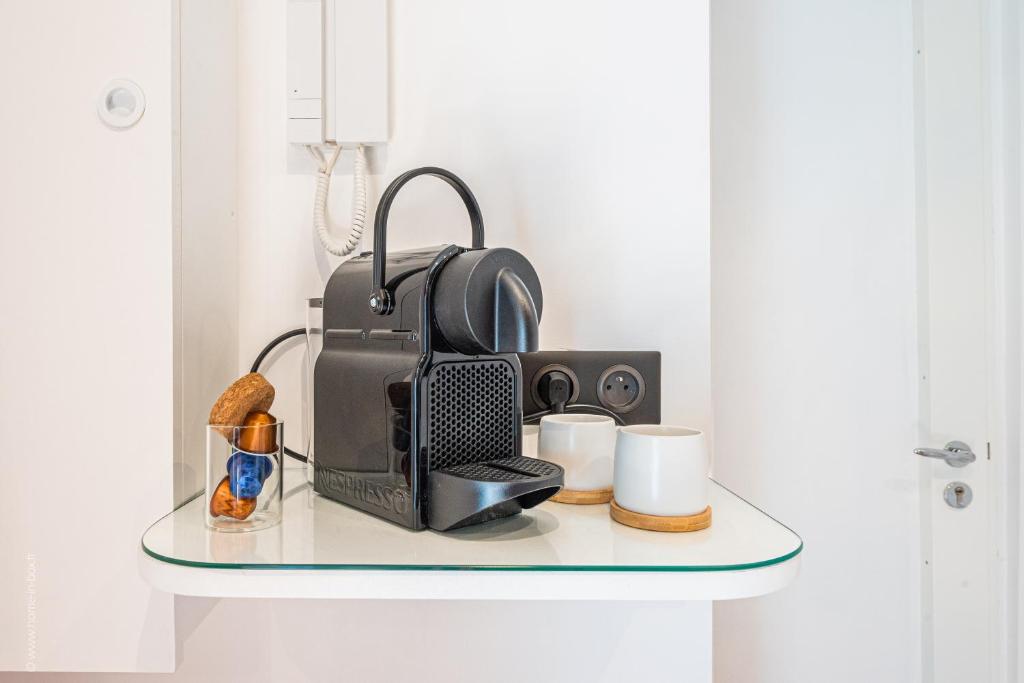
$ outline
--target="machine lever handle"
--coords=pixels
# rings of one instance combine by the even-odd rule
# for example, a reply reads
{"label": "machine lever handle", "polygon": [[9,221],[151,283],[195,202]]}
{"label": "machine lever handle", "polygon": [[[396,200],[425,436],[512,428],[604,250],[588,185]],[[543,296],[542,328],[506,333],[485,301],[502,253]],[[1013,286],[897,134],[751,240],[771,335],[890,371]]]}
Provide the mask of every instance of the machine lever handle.
{"label": "machine lever handle", "polygon": [[373,280],[369,303],[371,310],[378,315],[388,315],[393,309],[392,293],[387,289],[385,281],[386,244],[386,228],[391,205],[400,189],[409,181],[421,175],[429,175],[442,179],[460,195],[470,216],[472,232],[472,249],[479,249],[484,247],[484,227],[480,208],[471,190],[461,179],[449,171],[436,167],[422,167],[405,172],[395,178],[383,193],[377,208],[374,225],[373,270]]}

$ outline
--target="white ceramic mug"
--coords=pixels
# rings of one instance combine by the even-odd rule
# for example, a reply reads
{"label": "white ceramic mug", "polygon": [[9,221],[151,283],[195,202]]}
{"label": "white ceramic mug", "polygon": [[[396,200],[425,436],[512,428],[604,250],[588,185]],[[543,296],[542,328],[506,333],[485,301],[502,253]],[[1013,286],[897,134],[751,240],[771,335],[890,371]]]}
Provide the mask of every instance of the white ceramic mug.
{"label": "white ceramic mug", "polygon": [[524,425],[522,428],[522,455],[525,457],[538,458],[539,425]]}
{"label": "white ceramic mug", "polygon": [[708,506],[708,477],[709,460],[705,437],[701,431],[684,427],[653,425],[634,425],[620,428],[616,445],[614,465],[614,497],[617,504],[625,509],[644,514],[662,516],[678,516],[698,514]]}
{"label": "white ceramic mug", "polygon": [[616,425],[610,417],[586,414],[558,414],[545,416],[541,419],[538,452],[538,457],[560,465],[565,469],[564,489],[572,491],[590,491],[611,488],[613,481],[613,463],[616,441]]}

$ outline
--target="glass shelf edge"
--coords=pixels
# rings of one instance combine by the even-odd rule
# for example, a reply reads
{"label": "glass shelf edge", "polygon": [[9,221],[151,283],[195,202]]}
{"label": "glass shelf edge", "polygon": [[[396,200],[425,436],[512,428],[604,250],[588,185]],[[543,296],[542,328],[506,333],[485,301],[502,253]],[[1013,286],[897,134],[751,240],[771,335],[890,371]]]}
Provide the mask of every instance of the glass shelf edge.
{"label": "glass shelf edge", "polygon": [[791,528],[721,483],[710,477],[711,482],[789,531],[798,541],[798,546],[789,552],[774,558],[732,565],[461,565],[343,564],[275,564],[224,563],[206,562],[169,557],[148,548],[145,543],[145,535],[156,525],[202,495],[204,491],[200,490],[185,500],[170,512],[153,522],[146,530],[140,540],[141,549],[150,558],[171,565],[193,568],[223,570],[298,571],[456,571],[515,572],[591,572],[624,573],[650,572],[657,573],[684,573],[742,571],[757,569],[784,563],[800,555],[804,547],[803,539]]}
{"label": "glass shelf edge", "polygon": [[802,538],[797,548],[779,557],[756,562],[733,565],[653,565],[649,566],[633,565],[428,565],[334,564],[249,564],[245,563],[227,564],[210,563],[167,557],[148,549],[143,542],[140,546],[146,555],[158,561],[184,567],[223,570],[250,570],[273,571],[287,570],[306,571],[480,571],[505,572],[527,571],[532,572],[606,572],[613,573],[636,572],[681,573],[737,571],[756,569],[783,563],[797,556],[803,551]]}

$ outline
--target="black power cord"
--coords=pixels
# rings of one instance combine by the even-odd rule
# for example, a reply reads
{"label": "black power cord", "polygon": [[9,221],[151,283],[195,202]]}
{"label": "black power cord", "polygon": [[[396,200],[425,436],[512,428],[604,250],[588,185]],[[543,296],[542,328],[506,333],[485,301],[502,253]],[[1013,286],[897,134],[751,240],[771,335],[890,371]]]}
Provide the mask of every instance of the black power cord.
{"label": "black power cord", "polygon": [[[250,372],[259,372],[260,366],[269,354],[278,346],[282,343],[294,337],[305,335],[306,331],[305,328],[296,328],[280,335],[267,344],[257,356],[251,367]],[[293,458],[302,462],[307,462],[307,457],[285,446],[283,449],[285,454]]]}
{"label": "black power cord", "polygon": [[524,417],[523,424],[532,424],[540,421],[541,418],[547,415],[564,413],[577,414],[597,414],[611,417],[620,426],[625,426],[626,423],[622,417],[612,411],[600,406],[576,403],[577,404],[568,404],[560,411],[553,408],[533,413]]}
{"label": "black power cord", "polygon": [[259,367],[272,350],[285,341],[296,336],[305,335],[306,331],[305,328],[296,328],[280,335],[267,344],[258,355],[252,365],[250,372],[259,372]]}
{"label": "black power cord", "polygon": [[543,375],[538,384],[538,392],[543,402],[548,404],[551,408],[525,416],[523,420],[524,424],[536,422],[546,415],[568,413],[598,414],[610,417],[619,425],[623,426],[626,424],[623,418],[616,413],[603,407],[594,405],[577,403],[573,404],[568,403],[573,393],[572,380],[567,374],[557,370],[553,370]]}

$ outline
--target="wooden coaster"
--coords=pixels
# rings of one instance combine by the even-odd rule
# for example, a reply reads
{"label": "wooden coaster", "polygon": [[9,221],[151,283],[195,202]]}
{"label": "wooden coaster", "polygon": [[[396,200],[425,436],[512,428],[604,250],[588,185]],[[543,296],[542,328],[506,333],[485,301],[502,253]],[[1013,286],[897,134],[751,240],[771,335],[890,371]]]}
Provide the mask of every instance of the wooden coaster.
{"label": "wooden coaster", "polygon": [[565,504],[588,505],[607,503],[613,499],[613,489],[609,486],[608,488],[585,491],[579,491],[562,489],[548,500]]}
{"label": "wooden coaster", "polygon": [[613,498],[610,507],[610,515],[615,521],[628,526],[646,530],[666,532],[688,532],[701,530],[707,528],[711,525],[712,511],[710,506],[700,513],[687,516],[658,516],[644,514],[627,510],[619,506]]}

